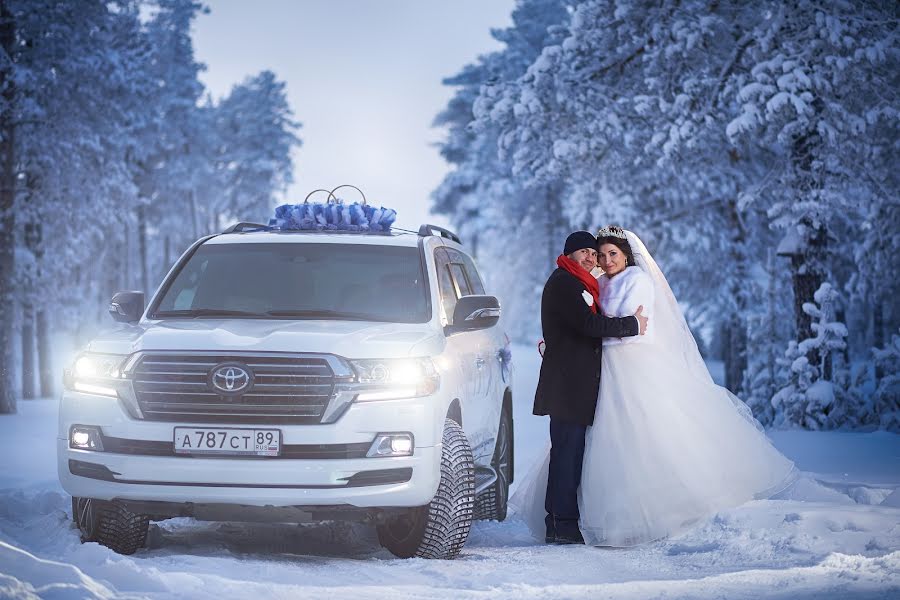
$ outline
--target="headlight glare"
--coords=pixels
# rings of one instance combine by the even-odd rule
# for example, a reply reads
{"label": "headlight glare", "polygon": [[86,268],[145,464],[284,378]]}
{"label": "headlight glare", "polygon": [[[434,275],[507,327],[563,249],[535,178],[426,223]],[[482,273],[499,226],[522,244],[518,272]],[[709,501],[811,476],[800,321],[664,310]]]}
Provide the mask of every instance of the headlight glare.
{"label": "headlight glare", "polygon": [[121,355],[90,353],[83,353],[75,361],[72,368],[68,370],[64,377],[64,382],[68,388],[81,392],[116,397],[118,384],[123,378],[121,367],[126,357]]}
{"label": "headlight glare", "polygon": [[120,378],[120,372],[119,368],[125,357],[120,355],[94,354],[87,353],[80,356],[76,361],[74,367],[75,375],[76,379],[91,378]]}
{"label": "headlight glare", "polygon": [[360,384],[364,384],[356,399],[360,401],[397,399],[423,396],[433,394],[439,388],[439,376],[430,358],[410,358],[408,359],[367,359],[351,361],[357,376],[356,380]]}

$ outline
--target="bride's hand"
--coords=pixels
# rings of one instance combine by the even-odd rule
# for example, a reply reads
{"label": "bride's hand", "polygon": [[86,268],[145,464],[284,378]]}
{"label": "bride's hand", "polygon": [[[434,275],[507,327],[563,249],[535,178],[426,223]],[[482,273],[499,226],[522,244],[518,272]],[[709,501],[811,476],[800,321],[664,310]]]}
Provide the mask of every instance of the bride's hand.
{"label": "bride's hand", "polygon": [[648,318],[642,315],[643,307],[641,304],[637,309],[633,316],[635,316],[639,323],[639,334],[644,335],[646,331],[648,320]]}

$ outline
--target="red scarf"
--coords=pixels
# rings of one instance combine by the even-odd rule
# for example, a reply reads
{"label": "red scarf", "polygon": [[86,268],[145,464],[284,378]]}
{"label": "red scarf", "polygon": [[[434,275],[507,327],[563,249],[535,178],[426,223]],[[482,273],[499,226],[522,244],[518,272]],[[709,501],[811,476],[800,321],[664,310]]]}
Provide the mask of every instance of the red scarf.
{"label": "red scarf", "polygon": [[557,259],[557,265],[579,279],[592,296],[595,301],[589,307],[594,314],[598,313],[599,301],[599,288],[598,281],[587,271],[576,262],[565,255],[560,255]]}

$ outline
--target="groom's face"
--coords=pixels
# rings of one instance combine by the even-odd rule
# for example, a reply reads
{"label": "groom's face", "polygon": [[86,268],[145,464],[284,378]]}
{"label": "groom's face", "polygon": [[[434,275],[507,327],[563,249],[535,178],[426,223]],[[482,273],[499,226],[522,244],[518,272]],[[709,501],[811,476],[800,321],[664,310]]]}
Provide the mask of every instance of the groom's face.
{"label": "groom's face", "polygon": [[597,250],[592,248],[585,248],[569,254],[569,258],[576,262],[585,270],[589,272],[597,265]]}

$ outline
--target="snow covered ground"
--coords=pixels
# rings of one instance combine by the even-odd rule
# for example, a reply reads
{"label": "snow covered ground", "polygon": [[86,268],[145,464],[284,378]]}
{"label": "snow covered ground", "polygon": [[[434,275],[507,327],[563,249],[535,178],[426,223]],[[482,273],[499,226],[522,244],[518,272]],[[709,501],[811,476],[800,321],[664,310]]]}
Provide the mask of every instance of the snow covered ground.
{"label": "snow covered ground", "polygon": [[[362,525],[326,524],[310,526],[198,522],[184,518],[152,525],[147,548],[127,558],[96,544],[81,544],[69,516],[69,499],[57,483],[55,462],[56,404],[54,400],[22,401],[18,416],[0,416],[0,588],[0,598],[263,598],[446,599],[543,598],[900,598],[900,436],[883,432],[857,433],[772,432],[776,445],[797,463],[806,476],[775,499],[753,502],[717,515],[680,537],[626,550],[537,544],[514,518],[502,523],[476,523],[461,556],[455,561],[398,560],[379,547],[373,531]],[[514,348],[517,470],[520,481],[547,440],[547,420],[529,414],[540,361],[532,347]]]}

